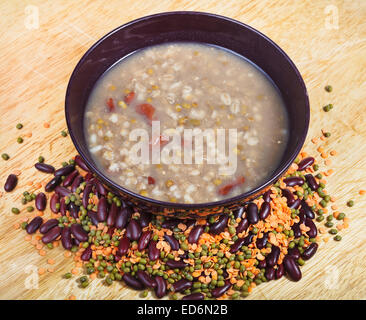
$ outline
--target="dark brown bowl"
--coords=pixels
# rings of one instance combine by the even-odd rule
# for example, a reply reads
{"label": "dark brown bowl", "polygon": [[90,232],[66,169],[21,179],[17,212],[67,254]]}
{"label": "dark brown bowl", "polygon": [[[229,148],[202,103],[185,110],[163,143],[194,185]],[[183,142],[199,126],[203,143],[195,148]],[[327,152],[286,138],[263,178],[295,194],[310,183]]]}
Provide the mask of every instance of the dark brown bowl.
{"label": "dark brown bowl", "polygon": [[[91,170],[108,186],[126,200],[145,210],[155,213],[173,216],[189,217],[200,217],[223,212],[225,208],[232,209],[256,197],[267,189],[280,177],[285,173],[296,157],[301,149],[305,140],[309,124],[310,112],[307,90],[300,74],[294,64],[282,49],[277,46],[274,42],[258,31],[247,25],[229,18],[207,13],[187,12],[167,12],[140,18],[119,27],[103,37],[86,52],[77,65],[71,76],[66,93],[65,110],[67,123],[71,138],[77,150]],[[94,85],[100,76],[109,68],[123,57],[139,49],[158,44],[179,41],[204,43],[216,45],[233,51],[250,60],[265,72],[273,81],[281,93],[289,115],[290,131],[288,144],[284,155],[278,167],[264,183],[250,191],[234,197],[216,202],[193,204],[180,204],[161,201],[141,196],[115,183],[101,172],[97,167],[88,150],[83,129],[84,112],[87,100]]]}

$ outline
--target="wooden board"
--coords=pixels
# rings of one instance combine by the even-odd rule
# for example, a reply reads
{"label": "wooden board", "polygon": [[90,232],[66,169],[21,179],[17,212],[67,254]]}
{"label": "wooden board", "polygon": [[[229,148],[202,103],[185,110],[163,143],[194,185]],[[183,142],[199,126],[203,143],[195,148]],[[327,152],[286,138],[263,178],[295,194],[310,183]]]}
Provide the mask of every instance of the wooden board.
{"label": "wooden board", "polygon": [[[32,168],[39,155],[56,165],[76,154],[69,137],[61,137],[60,133],[66,126],[64,115],[64,99],[67,82],[74,67],[84,52],[99,38],[116,27],[138,17],[159,12],[177,10],[190,10],[205,11],[229,16],[248,24],[268,35],[286,51],[296,64],[303,76],[309,92],[311,105],[311,125],[305,151],[312,152],[316,149],[309,140],[323,128],[333,133],[325,148],[337,150],[338,155],[332,159],[336,174],[329,178],[329,192],[337,197],[340,210],[344,210],[351,219],[350,228],[343,232],[343,239],[339,244],[332,241],[322,243],[316,256],[303,267],[303,280],[295,284],[285,279],[259,286],[247,299],[366,299],[366,250],[364,246],[366,238],[366,197],[358,196],[358,190],[366,186],[366,0],[302,1],[270,1],[220,0],[128,1],[31,1],[33,7],[29,7],[29,1],[1,1],[0,70],[0,153],[7,152],[12,158],[6,162],[0,159],[0,174],[1,190],[7,175],[15,170],[21,170],[18,189],[9,194],[3,194],[0,201],[0,299],[64,299],[73,294],[79,299],[137,299],[139,294],[118,284],[106,288],[98,280],[86,289],[79,289],[75,282],[61,279],[63,273],[70,270],[73,261],[64,257],[61,248],[53,249],[47,256],[41,257],[29,242],[24,241],[25,233],[12,227],[20,217],[12,214],[10,209],[15,205],[20,207],[21,190],[34,190],[25,183],[30,180],[40,182],[45,176]],[[48,267],[47,261],[50,257],[56,259],[55,272],[37,277],[36,267]],[[30,15],[34,10],[39,10],[39,27],[31,30],[32,22]],[[24,138],[24,143],[20,145],[16,142],[17,136],[32,133],[32,138]],[[323,112],[321,107],[329,103],[334,103],[334,109],[328,113]],[[351,197],[357,204],[351,209],[346,208],[345,203]],[[330,83],[334,89],[332,93],[326,93],[323,88]],[[19,131],[14,126],[21,121],[25,127]],[[50,122],[50,128],[44,128],[44,122]],[[26,211],[22,210],[21,215],[26,217]]]}

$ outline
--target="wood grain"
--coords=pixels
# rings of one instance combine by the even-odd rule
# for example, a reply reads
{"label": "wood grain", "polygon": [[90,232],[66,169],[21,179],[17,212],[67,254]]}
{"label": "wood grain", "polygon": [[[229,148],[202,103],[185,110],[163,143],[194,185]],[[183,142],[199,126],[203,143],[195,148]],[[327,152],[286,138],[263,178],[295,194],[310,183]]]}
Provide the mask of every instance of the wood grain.
{"label": "wood grain", "polygon": [[[3,185],[7,175],[15,170],[21,170],[18,189],[9,194],[3,194],[0,200],[0,299],[64,299],[73,294],[79,299],[132,299],[139,298],[137,293],[117,284],[107,287],[96,281],[86,289],[79,289],[75,282],[61,279],[63,273],[70,270],[73,261],[64,257],[61,248],[53,249],[44,257],[39,256],[30,243],[23,240],[26,233],[13,229],[13,225],[20,218],[11,214],[11,207],[20,206],[21,190],[33,191],[33,187],[25,185],[29,181],[39,182],[45,177],[31,168],[40,154],[56,166],[76,154],[70,139],[61,137],[60,132],[66,128],[64,117],[64,98],[67,82],[74,67],[84,52],[101,36],[116,27],[138,17],[159,12],[177,10],[193,10],[211,12],[231,17],[257,28],[278,43],[291,57],[304,77],[309,93],[311,105],[311,125],[306,147],[309,153],[316,150],[309,140],[323,128],[333,133],[325,148],[337,150],[338,156],[334,157],[333,164],[336,174],[330,178],[329,192],[337,197],[339,206],[351,219],[350,228],[343,233],[343,240],[339,243],[332,242],[322,243],[316,256],[303,267],[303,280],[295,284],[285,279],[259,286],[248,299],[366,299],[366,280],[365,219],[366,197],[358,196],[358,190],[366,187],[366,4],[365,0],[283,1],[247,1],[241,0],[211,1],[207,0],[191,1],[178,0],[144,1],[140,0],[130,1],[32,1],[32,5],[39,10],[39,29],[27,30],[27,8],[29,1],[1,1],[1,3],[0,68],[0,136],[1,140],[0,153],[7,152],[12,158],[8,161],[0,160],[0,180]],[[47,258],[55,258],[55,272],[39,276],[37,289],[28,286],[38,277],[34,271],[38,267],[47,267]],[[327,23],[331,23],[329,11],[338,10],[338,29],[329,29]],[[334,109],[328,113],[323,113],[321,107],[328,103],[334,103]],[[351,209],[346,209],[345,202],[350,198],[355,199],[356,205]],[[17,144],[16,138],[32,132],[32,138],[25,137],[22,145]],[[332,93],[324,92],[325,84],[331,84],[334,89]],[[14,125],[21,121],[25,127],[18,132]],[[50,129],[43,126],[44,122],[50,122]],[[22,209],[21,216],[30,215]],[[148,299],[154,299],[149,293]]]}

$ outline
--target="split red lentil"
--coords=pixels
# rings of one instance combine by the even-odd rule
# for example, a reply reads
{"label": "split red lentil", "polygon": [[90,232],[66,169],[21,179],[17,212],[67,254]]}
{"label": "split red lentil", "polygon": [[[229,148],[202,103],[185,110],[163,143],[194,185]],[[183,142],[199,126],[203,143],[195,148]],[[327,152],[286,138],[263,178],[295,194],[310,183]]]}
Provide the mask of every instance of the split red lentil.
{"label": "split red lentil", "polygon": [[[286,274],[293,282],[301,279],[300,267],[316,253],[320,238],[314,219],[325,225],[336,241],[342,240],[339,231],[347,227],[349,222],[345,214],[337,211],[330,213],[326,206],[335,199],[328,195],[325,186],[326,182],[314,158],[302,151],[284,177],[275,183],[266,193],[247,205],[234,211],[225,211],[221,216],[198,220],[181,220],[152,215],[133,206],[109,191],[91,174],[79,156],[65,163],[57,170],[40,170],[55,175],[44,187],[53,213],[48,220],[42,218],[46,206],[44,194],[23,192],[22,205],[36,200],[36,209],[40,208],[32,219],[22,219],[17,226],[28,231],[27,241],[31,241],[42,256],[47,255],[45,248],[52,249],[61,243],[67,257],[73,254],[76,267],[64,276],[70,278],[79,274],[81,266],[85,275],[76,278],[82,288],[86,287],[96,278],[104,279],[106,286],[122,279],[130,287],[138,290],[148,289],[154,291],[158,299],[168,294],[173,300],[178,298],[177,293],[185,295],[186,299],[236,299],[247,296],[259,284],[280,278]],[[41,159],[36,165],[37,169],[49,168]],[[322,225],[318,231],[324,235],[327,231]],[[39,274],[45,274],[45,269],[40,267]],[[27,211],[34,211],[33,206],[28,206]],[[54,260],[47,259],[49,264],[55,264]],[[325,151],[318,147],[319,154]],[[13,212],[18,214],[17,208],[13,208]],[[54,268],[48,268],[48,272],[53,272]],[[147,296],[146,290],[141,295]],[[338,206],[332,205],[335,211]]]}

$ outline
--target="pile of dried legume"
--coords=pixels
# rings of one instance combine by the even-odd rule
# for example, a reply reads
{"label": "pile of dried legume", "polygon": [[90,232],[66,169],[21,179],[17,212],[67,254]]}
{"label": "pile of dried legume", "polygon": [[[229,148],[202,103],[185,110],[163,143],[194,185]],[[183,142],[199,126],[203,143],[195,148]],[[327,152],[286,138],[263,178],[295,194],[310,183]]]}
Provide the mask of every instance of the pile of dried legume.
{"label": "pile of dried legume", "polygon": [[[264,194],[246,206],[232,212],[228,211],[218,217],[199,220],[181,220],[152,215],[124,201],[110,191],[90,172],[80,156],[62,164],[61,168],[57,170],[52,166],[44,163],[44,157],[40,156],[34,168],[54,176],[48,183],[31,184],[35,192],[23,192],[22,204],[32,216],[23,218],[15,227],[27,230],[26,239],[33,244],[42,256],[47,255],[47,250],[62,245],[66,257],[74,255],[75,267],[63,277],[68,278],[76,277],[82,268],[85,275],[77,278],[81,287],[87,287],[94,278],[102,278],[107,286],[122,279],[131,289],[144,290],[141,297],[147,297],[149,289],[153,290],[158,298],[168,295],[173,299],[178,299],[178,293],[184,295],[183,299],[217,299],[246,297],[258,284],[286,276],[295,282],[301,279],[300,267],[316,253],[320,239],[327,243],[330,233],[336,241],[342,240],[339,231],[348,227],[349,222],[344,213],[338,211],[334,197],[329,196],[325,188],[325,178],[333,173],[332,169],[320,172],[320,166],[313,157],[301,152],[284,177]],[[16,187],[18,171],[8,177],[4,187],[5,191],[10,192]],[[336,156],[335,150],[326,151],[320,145],[317,150],[326,165],[332,164],[327,156]],[[330,137],[330,133],[322,129],[322,135],[311,140],[315,144]],[[48,219],[44,218],[48,198],[51,212]],[[34,193],[44,185],[45,192]],[[315,217],[320,224],[318,229],[313,221]],[[6,153],[1,156],[5,161],[10,158]],[[349,200],[346,206],[353,206],[355,201]],[[20,210],[14,207],[11,212],[19,214]],[[24,128],[22,124],[17,124],[16,129]],[[38,273],[43,274],[45,268],[40,268]],[[34,201],[36,209],[28,204]],[[360,195],[366,194],[365,190],[360,190]],[[64,137],[68,134],[64,131],[60,134]],[[53,260],[49,258],[48,263],[53,264]]]}
{"label": "pile of dried legume", "polygon": [[[47,204],[47,195],[42,192],[36,193],[23,192],[22,204],[34,201],[38,213],[32,218],[21,222],[21,228],[36,239],[35,246],[44,252],[43,245],[50,249],[61,243],[64,249],[74,254],[77,267],[83,267],[85,275],[77,279],[84,288],[96,277],[104,279],[105,284],[110,285],[115,281],[123,280],[129,286],[137,290],[152,289],[158,298],[168,295],[177,300],[177,292],[186,295],[183,299],[232,298],[245,297],[260,283],[280,278],[286,273],[291,280],[298,281],[301,277],[300,267],[317,252],[318,231],[313,221],[316,212],[318,221],[322,221],[326,213],[326,206],[332,199],[325,191],[325,181],[320,173],[313,175],[319,168],[313,157],[301,153],[284,177],[262,196],[238,210],[204,220],[181,220],[152,215],[132,206],[106,189],[88,169],[79,155],[58,170],[40,160],[35,166],[38,170],[55,175],[44,187],[50,198],[49,204],[52,213],[49,219],[42,218]],[[5,184],[5,191],[13,191],[18,177],[11,174]],[[344,213],[333,214],[341,227],[348,223]],[[333,227],[333,216],[328,214],[325,226]],[[76,267],[64,276],[70,278],[79,273]],[[335,227],[328,232],[335,234],[339,231]],[[34,211],[33,206],[28,206],[27,211]],[[335,240],[341,240],[340,235],[335,235]],[[19,213],[19,209],[13,208],[13,213]],[[142,295],[149,293],[145,290]]]}

